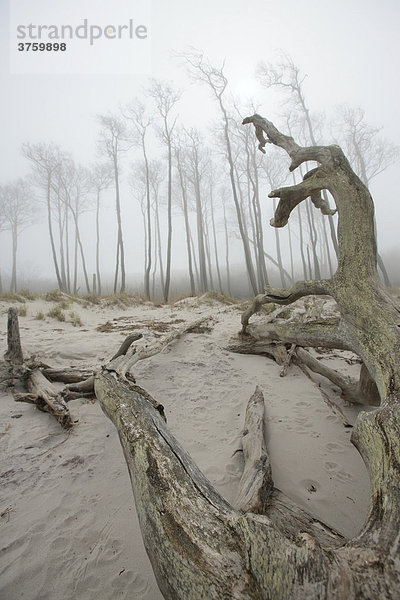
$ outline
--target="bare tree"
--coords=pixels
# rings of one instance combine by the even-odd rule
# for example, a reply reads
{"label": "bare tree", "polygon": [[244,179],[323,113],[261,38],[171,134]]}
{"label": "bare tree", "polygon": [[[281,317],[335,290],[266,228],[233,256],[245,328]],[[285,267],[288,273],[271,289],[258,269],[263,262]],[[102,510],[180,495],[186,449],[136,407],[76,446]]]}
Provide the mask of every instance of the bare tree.
{"label": "bare tree", "polygon": [[215,201],[214,192],[216,185],[216,172],[214,167],[211,162],[210,169],[208,175],[208,185],[209,193],[208,195],[210,203],[210,213],[214,248],[215,264],[217,275],[219,288],[222,293],[223,291],[222,279],[221,275],[220,264],[217,239],[216,213]]}
{"label": "bare tree", "polygon": [[75,239],[74,246],[74,263],[73,288],[73,293],[78,293],[78,253],[80,253],[83,272],[87,293],[90,293],[90,284],[87,270],[84,250],[79,227],[79,219],[81,215],[88,207],[88,196],[92,186],[91,173],[88,169],[80,165],[76,165],[71,158],[66,157],[63,162],[57,174],[57,178],[59,182],[58,187],[62,188],[64,195],[64,201],[73,218]]}
{"label": "bare tree", "polygon": [[30,225],[34,219],[35,209],[31,182],[27,179],[18,179],[16,182],[0,187],[0,214],[4,229],[9,229],[12,237],[12,270],[10,286],[10,291],[17,292],[17,260],[18,238],[23,229]]}
{"label": "bare tree", "polygon": [[[232,127],[234,138],[237,144],[235,164],[238,171],[238,188],[241,189],[241,178],[244,178],[246,191],[247,203],[241,202],[244,221],[246,219],[245,214],[247,209],[253,233],[255,261],[258,281],[258,289],[261,291],[268,282],[268,274],[265,260],[264,245],[264,227],[262,221],[262,217],[260,201],[260,178],[259,174],[261,167],[261,163],[254,137],[249,134],[248,128],[244,128],[233,122]],[[242,121],[241,112],[235,102],[235,110]]]}
{"label": "bare tree", "polygon": [[91,167],[90,176],[91,185],[96,194],[96,264],[97,286],[97,293],[102,294],[102,283],[100,265],[100,198],[101,192],[109,188],[111,185],[113,178],[113,168],[111,164],[107,162],[108,163],[96,163]]}
{"label": "bare tree", "polygon": [[[354,170],[367,187],[374,178],[383,172],[390,166],[399,160],[400,154],[400,147],[379,136],[379,128],[373,127],[366,123],[364,110],[360,108],[351,108],[347,106],[342,106],[338,108],[339,118],[335,122],[335,128],[340,142],[344,147],[348,158]],[[385,285],[390,286],[390,281],[383,261],[378,252],[378,265],[381,271]]]}
{"label": "bare tree", "polygon": [[185,59],[190,66],[195,79],[207,85],[210,89],[217,102],[223,118],[223,127],[226,155],[229,167],[230,180],[233,198],[236,210],[238,224],[244,252],[247,271],[251,286],[256,295],[258,287],[252,259],[248,235],[243,222],[243,217],[240,206],[240,201],[235,178],[235,171],[231,140],[230,139],[230,130],[229,117],[224,98],[224,93],[228,85],[228,81],[224,73],[224,66],[217,68],[211,65],[205,58],[201,52],[195,50],[185,55]]}
{"label": "bare tree", "polygon": [[164,271],[162,255],[161,230],[160,225],[160,188],[164,178],[164,174],[161,161],[153,160],[150,163],[150,179],[153,201],[152,199],[152,204],[154,212],[154,226],[155,234],[154,255],[155,257],[153,273],[153,295],[154,297],[155,278],[157,263],[157,257],[160,271],[160,282],[162,291],[164,294],[165,284]]}
{"label": "bare tree", "polygon": [[209,168],[209,155],[204,149],[201,137],[198,131],[192,128],[186,131],[186,175],[193,187],[195,202],[195,206],[197,229],[198,259],[199,264],[200,290],[204,292],[208,289],[208,284],[206,260],[206,233],[205,229],[206,223],[204,198],[202,194],[205,174]]}
{"label": "bare tree", "polygon": [[184,139],[185,136],[181,136],[174,142],[174,150],[180,188],[181,194],[181,204],[184,217],[186,238],[186,243],[188,262],[189,277],[190,283],[191,295],[194,296],[196,291],[193,269],[193,259],[191,245],[191,231],[189,218],[188,179],[187,171],[185,167],[186,163],[186,145]]}
{"label": "bare tree", "polygon": [[126,286],[125,256],[122,226],[120,188],[120,174],[121,170],[120,163],[120,154],[129,148],[128,135],[126,126],[122,118],[112,114],[100,115],[98,118],[101,128],[100,133],[100,147],[102,151],[109,159],[113,167],[116,198],[117,230],[117,247],[116,264],[114,280],[114,294],[117,290],[119,272],[121,268],[121,282],[120,291],[124,293]]}
{"label": "bare tree", "polygon": [[133,129],[134,143],[140,146],[143,155],[145,178],[146,205],[145,212],[145,220],[146,226],[145,230],[146,236],[145,266],[144,277],[144,292],[146,297],[150,299],[150,275],[152,264],[152,239],[151,216],[150,172],[148,154],[146,144],[146,138],[152,119],[146,113],[146,109],[143,103],[136,101],[132,101],[123,111],[124,116],[131,125]]}
{"label": "bare tree", "polygon": [[173,133],[177,118],[172,118],[171,112],[178,101],[180,97],[180,92],[173,90],[168,84],[153,80],[149,93],[155,102],[157,110],[160,116],[162,124],[159,130],[159,134],[167,149],[168,170],[167,179],[167,225],[168,229],[167,238],[167,246],[166,267],[164,287],[164,301],[168,303],[171,273],[172,230],[172,169],[173,147]]}
{"label": "bare tree", "polygon": [[65,291],[65,283],[62,278],[57,257],[52,219],[52,187],[56,177],[57,172],[60,168],[62,160],[62,154],[58,146],[51,144],[37,143],[39,144],[32,144],[27,143],[22,146],[24,156],[29,160],[33,168],[33,172],[34,178],[39,187],[45,192],[45,198],[47,209],[47,219],[51,246],[52,256],[59,288]]}

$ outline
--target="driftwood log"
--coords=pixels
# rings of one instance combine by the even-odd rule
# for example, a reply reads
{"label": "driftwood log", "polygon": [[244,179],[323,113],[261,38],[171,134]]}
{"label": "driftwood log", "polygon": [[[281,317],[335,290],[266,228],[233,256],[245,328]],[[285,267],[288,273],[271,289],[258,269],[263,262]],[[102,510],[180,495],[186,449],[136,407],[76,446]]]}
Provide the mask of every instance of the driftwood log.
{"label": "driftwood log", "polygon": [[8,311],[8,349],[4,356],[6,367],[1,370],[6,374],[2,377],[2,381],[7,381],[11,387],[15,379],[20,380],[28,392],[14,392],[14,400],[21,402],[27,402],[35,404],[39,410],[52,414],[64,428],[68,429],[74,425],[74,421],[70,413],[66,400],[69,399],[63,392],[57,389],[50,380],[42,373],[47,367],[30,358],[25,359],[23,354],[20,337],[18,318],[18,313],[14,307],[10,307]]}
{"label": "driftwood log", "polygon": [[[330,280],[300,282],[285,290],[268,288],[243,316],[242,323],[248,349],[275,341],[300,347],[321,346],[355,351],[364,364],[359,391],[370,390],[374,399],[379,398],[380,406],[372,412],[359,414],[351,438],[365,461],[371,480],[369,513],[361,532],[353,539],[347,540],[297,507],[272,486],[268,458],[262,441],[261,400],[259,389],[249,403],[245,437],[251,434],[259,443],[251,442],[245,453],[247,461],[236,508],[228,504],[212,487],[166,427],[162,409],[145,391],[127,380],[122,366],[132,365],[132,358],[121,362],[116,369],[104,367],[95,377],[95,391],[103,409],[117,428],[129,470],[144,541],[164,598],[173,600],[228,599],[277,600],[281,599],[316,600],[394,599],[400,595],[400,374],[399,370],[400,318],[398,309],[378,280],[372,199],[367,189],[353,172],[339,146],[303,148],[277,130],[273,124],[257,115],[244,119],[244,124],[254,124],[261,149],[268,141],[284,149],[292,159],[291,171],[308,160],[320,163],[297,185],[273,191],[269,196],[280,198],[272,226],[285,226],[295,205],[308,197],[326,214],[333,212],[322,199],[321,190],[329,190],[334,198],[338,215],[338,270]],[[284,305],[309,294],[333,296],[340,307],[340,319],[321,322],[249,325],[250,318],[266,301]],[[252,498],[248,503],[241,500],[250,489]],[[297,347],[292,354],[292,361],[299,352]]]}

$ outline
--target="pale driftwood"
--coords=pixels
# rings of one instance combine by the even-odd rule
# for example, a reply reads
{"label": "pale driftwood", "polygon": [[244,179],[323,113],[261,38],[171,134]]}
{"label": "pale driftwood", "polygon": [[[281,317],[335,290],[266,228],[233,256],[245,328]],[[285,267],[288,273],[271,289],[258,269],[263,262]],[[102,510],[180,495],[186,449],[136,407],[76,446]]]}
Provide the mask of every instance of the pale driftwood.
{"label": "pale driftwood", "polygon": [[286,376],[289,367],[292,360],[292,358],[296,348],[296,344],[292,344],[288,352],[282,369],[280,373],[280,377],[282,377]]}
{"label": "pale driftwood", "polygon": [[211,316],[207,315],[195,321],[173,330],[169,334],[162,338],[157,342],[150,346],[142,346],[140,349],[134,348],[134,352],[130,355],[126,354],[129,348],[130,344],[125,348],[125,354],[121,354],[118,352],[116,356],[108,363],[107,367],[110,371],[114,371],[125,377],[128,372],[135,364],[141,360],[149,358],[164,350],[169,344],[180,337],[184,334],[198,327],[198,326],[206,321],[210,320]]}
{"label": "pale driftwood", "polygon": [[42,372],[46,378],[53,382],[59,382],[67,384],[72,384],[81,382],[87,379],[93,375],[93,370],[84,370],[77,368],[64,369],[45,367],[41,367]]}
{"label": "pale driftwood", "polygon": [[127,352],[131,345],[136,341],[142,338],[144,336],[140,333],[135,333],[137,334],[132,334],[128,336],[125,339],[116,353],[111,359],[111,362],[120,356],[124,356]]}
{"label": "pale driftwood", "polygon": [[358,382],[352,378],[341,374],[337,371],[330,368],[314,357],[307,351],[303,348],[299,347],[296,352],[296,356],[299,362],[305,365],[314,372],[324,376],[341,389],[342,397],[346,400],[353,403],[365,405],[373,405],[378,406],[380,403],[379,395],[375,383],[370,377],[364,365],[361,366],[360,378]]}
{"label": "pale driftwood", "polygon": [[270,461],[267,453],[264,436],[264,397],[258,385],[255,392],[250,399],[247,406],[244,427],[242,435],[242,444],[244,460],[244,469],[239,486],[239,490],[233,505],[236,509],[244,512],[265,513],[273,487]]}
{"label": "pale driftwood", "polygon": [[282,343],[268,342],[255,340],[247,336],[240,335],[240,336],[231,340],[231,344],[225,347],[226,350],[241,354],[256,354],[273,358],[277,363],[279,365],[284,365],[287,355],[286,346]]}
{"label": "pale driftwood", "polygon": [[52,414],[62,426],[67,429],[74,425],[74,423],[71,417],[68,406],[60,393],[56,389],[49,380],[47,380],[39,369],[27,372],[27,380],[26,384],[29,391],[29,394],[14,394],[15,401],[20,401],[34,403],[39,410]]}
{"label": "pale driftwood", "polygon": [[69,393],[94,394],[94,375],[90,375],[88,378],[66,386],[66,390],[65,393],[67,397]]}

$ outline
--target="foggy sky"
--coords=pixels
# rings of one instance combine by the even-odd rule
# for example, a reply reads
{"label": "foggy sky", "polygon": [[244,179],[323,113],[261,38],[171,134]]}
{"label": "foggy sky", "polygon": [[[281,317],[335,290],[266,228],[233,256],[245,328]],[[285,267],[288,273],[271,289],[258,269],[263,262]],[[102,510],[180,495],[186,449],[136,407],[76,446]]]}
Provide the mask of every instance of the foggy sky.
{"label": "foggy sky", "polygon": [[[115,110],[139,93],[150,77],[168,80],[185,92],[177,109],[181,119],[188,126],[207,126],[216,116],[214,104],[206,89],[191,84],[175,53],[183,53],[190,45],[200,49],[217,65],[226,59],[226,70],[232,93],[253,98],[261,114],[271,120],[277,119],[280,111],[280,95],[275,91],[261,88],[255,80],[255,69],[260,60],[273,61],[279,48],[287,53],[308,77],[305,82],[305,92],[310,109],[331,115],[336,105],[344,103],[364,107],[368,124],[382,126],[382,135],[396,143],[400,143],[399,94],[400,6],[397,0],[338,0],[334,2],[311,0],[206,0],[200,2],[177,0],[152,0],[149,28],[152,58],[151,71],[143,75],[11,75],[9,65],[9,9],[7,0],[0,0],[0,98],[1,138],[0,184],[5,184],[29,172],[29,165],[21,154],[21,143],[29,142],[53,141],[72,154],[77,161],[87,164],[95,160],[98,131],[96,115]],[[400,221],[400,206],[397,181],[399,169],[398,163],[374,181],[372,191],[376,205],[379,244],[382,252],[399,248],[397,225]],[[20,245],[19,265],[40,275],[45,271],[53,277],[53,267],[49,261],[48,232],[37,225],[26,232]],[[125,236],[129,253],[133,253],[142,233],[141,216],[130,207],[126,212]],[[114,260],[115,223],[113,219],[113,192],[108,195],[106,220],[111,223],[111,229],[104,232],[105,242],[111,243],[110,270]],[[6,271],[10,264],[9,237],[0,233],[0,256],[2,270]],[[68,12],[84,19],[86,6],[93,5],[93,0],[68,0]],[[105,0],[96,0],[100,15],[113,4]],[[134,271],[133,261],[127,257],[127,272]],[[44,3],[50,0],[31,0],[31,4]]]}

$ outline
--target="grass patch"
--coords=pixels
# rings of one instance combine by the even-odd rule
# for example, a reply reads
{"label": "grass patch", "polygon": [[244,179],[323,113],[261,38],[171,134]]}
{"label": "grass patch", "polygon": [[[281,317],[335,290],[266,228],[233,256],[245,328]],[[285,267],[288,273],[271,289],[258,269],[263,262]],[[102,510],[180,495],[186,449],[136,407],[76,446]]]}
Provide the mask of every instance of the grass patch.
{"label": "grass patch", "polygon": [[66,299],[62,299],[58,304],[61,310],[65,310],[69,309],[72,303],[68,300]]}
{"label": "grass patch", "polygon": [[223,292],[212,290],[207,292],[201,297],[200,297],[202,301],[216,301],[223,304],[228,305],[234,305],[238,304],[238,300]]}
{"label": "grass patch", "polygon": [[24,303],[26,302],[26,299],[20,294],[12,292],[8,292],[0,294],[0,300],[2,300],[13,303],[17,302]]}
{"label": "grass patch", "polygon": [[35,317],[36,320],[45,320],[45,316],[43,312],[42,313],[41,311],[37,313]]}
{"label": "grass patch", "polygon": [[123,308],[130,306],[147,303],[147,299],[144,295],[137,293],[132,294],[125,292],[113,294],[103,297],[105,306],[117,306]]}
{"label": "grass patch", "polygon": [[69,316],[74,327],[79,326],[80,328],[83,324],[81,320],[80,316],[73,312],[71,312],[70,311]]}
{"label": "grass patch", "polygon": [[89,294],[85,294],[82,299],[84,300],[86,306],[91,304],[93,305],[97,305],[101,303],[101,296],[100,296],[93,293]]}
{"label": "grass patch", "polygon": [[22,289],[21,291],[20,289],[19,295],[21,296],[27,300],[31,300],[32,301],[36,299],[37,297],[37,295],[32,293],[27,289]]}
{"label": "grass patch", "polygon": [[64,313],[60,306],[55,306],[57,307],[52,308],[47,314],[48,317],[54,318],[62,322],[66,322],[66,318]]}
{"label": "grass patch", "polygon": [[57,289],[58,290],[53,290],[48,292],[44,294],[44,299],[49,302],[60,302],[64,300],[64,294],[61,290]]}
{"label": "grass patch", "polygon": [[19,306],[17,310],[18,315],[22,317],[26,317],[27,315],[27,308],[26,304],[22,304],[24,305]]}

